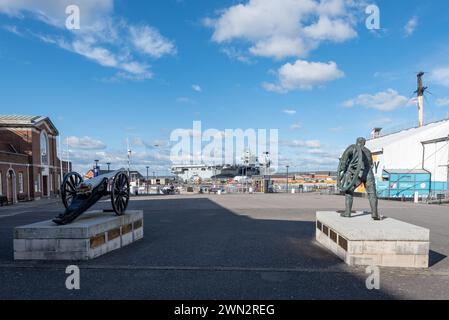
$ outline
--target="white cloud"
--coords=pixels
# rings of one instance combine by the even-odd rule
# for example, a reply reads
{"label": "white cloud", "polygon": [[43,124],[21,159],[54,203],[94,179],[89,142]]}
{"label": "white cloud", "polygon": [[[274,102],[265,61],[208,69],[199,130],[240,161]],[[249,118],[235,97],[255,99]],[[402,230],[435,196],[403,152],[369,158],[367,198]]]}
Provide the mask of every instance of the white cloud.
{"label": "white cloud", "polygon": [[318,140],[301,140],[293,139],[295,140],[281,142],[283,143],[281,144],[288,147],[299,148],[307,148],[316,149],[321,148],[321,142]]}
{"label": "white cloud", "polygon": [[139,146],[143,146],[147,148],[148,149],[154,149],[166,151],[171,151],[168,149],[170,146],[170,141],[168,140],[158,139],[149,141],[141,138],[136,138],[133,140],[133,144]]}
{"label": "white cloud", "polygon": [[119,70],[114,77],[108,78],[110,82],[120,80],[128,80],[139,81],[149,79],[153,77],[149,64],[130,59],[129,55],[125,53],[115,52],[101,45],[97,40],[90,37],[80,37],[73,39],[73,41],[67,41],[63,38],[59,38],[48,36],[36,35],[40,40],[57,46],[68,51],[73,52],[102,66],[107,67],[114,68]]}
{"label": "white cloud", "polygon": [[[149,63],[145,61],[145,57],[160,58],[165,55],[176,54],[176,48],[173,42],[166,39],[153,27],[146,25],[134,26],[121,17],[114,15],[114,0],[77,0],[76,5],[80,6],[81,30],[68,30],[64,27],[67,16],[65,10],[67,6],[73,4],[73,0],[62,0],[58,1],[48,0],[33,1],[29,0],[0,0],[0,14],[2,13],[17,17],[19,22],[27,18],[37,19],[56,28],[46,34],[39,34],[31,31],[26,32],[46,43],[51,44],[80,55],[102,66],[119,70],[114,79],[137,80],[143,80],[153,78]],[[21,31],[16,28],[16,33]]]}
{"label": "white cloud", "polygon": [[115,55],[105,48],[93,45],[93,44],[83,40],[75,40],[70,46],[73,51],[81,55],[98,63],[103,66],[112,67],[117,67],[119,63]]}
{"label": "white cloud", "polygon": [[298,112],[296,110],[290,109],[284,109],[283,112],[284,113],[288,115],[294,115]]}
{"label": "white cloud", "polygon": [[376,78],[380,78],[387,81],[394,81],[400,79],[400,74],[393,72],[375,72],[373,76]]}
{"label": "white cloud", "polygon": [[273,57],[279,60],[285,57],[290,56],[305,56],[304,52],[305,53],[308,49],[301,39],[290,39],[283,37],[276,37],[263,40],[261,40],[248,50],[249,52],[256,56],[269,57]]}
{"label": "white cloud", "polygon": [[18,36],[23,36],[23,33],[18,30],[17,26],[13,25],[6,25],[1,27],[3,28],[3,29],[9,32],[17,35]]}
{"label": "white cloud", "polygon": [[324,41],[341,42],[351,39],[357,36],[355,29],[355,18],[354,9],[359,5],[353,1],[339,0],[250,0],[243,3],[237,4],[222,10],[216,19],[209,18],[205,19],[205,25],[214,29],[212,40],[220,44],[227,43],[237,40],[242,40],[250,44],[249,51],[252,55],[282,59],[288,57],[304,57],[312,50],[316,48]]}
{"label": "white cloud", "polygon": [[266,90],[276,92],[283,93],[295,90],[309,90],[316,86],[324,85],[326,83],[343,77],[344,73],[338,69],[337,64],[334,62],[323,63],[319,62],[310,62],[302,60],[297,60],[294,64],[288,63],[282,66],[277,72],[278,82],[277,84],[269,83],[264,83],[263,85]]}
{"label": "white cloud", "polygon": [[196,104],[196,101],[188,97],[179,97],[175,100],[179,103],[188,104]]}
{"label": "white cloud", "polygon": [[436,100],[436,105],[439,106],[449,106],[449,98],[440,98]]}
{"label": "white cloud", "polygon": [[244,52],[234,47],[225,47],[220,50],[220,51],[225,54],[228,58],[247,64],[252,64],[255,62]]}
{"label": "white cloud", "polygon": [[326,16],[321,16],[316,24],[308,26],[304,30],[305,34],[312,39],[320,41],[331,39],[336,42],[343,42],[353,38],[357,36],[357,34],[353,28],[344,21],[339,19],[333,20]]}
{"label": "white cloud", "polygon": [[339,133],[343,131],[344,129],[344,127],[343,126],[340,126],[336,127],[328,128],[330,129],[328,130],[334,133]]}
{"label": "white cloud", "polygon": [[113,9],[113,0],[76,0],[78,1],[69,0],[0,0],[0,12],[19,17],[29,14],[40,20],[57,27],[62,28],[65,26],[65,22],[67,18],[66,12],[66,8],[70,5],[76,4],[80,9],[82,17],[82,24],[85,26],[92,26],[98,18],[112,13]]}
{"label": "white cloud", "polygon": [[370,120],[369,127],[372,128],[377,127],[384,126],[388,125],[394,122],[393,119],[392,119],[388,117],[383,117],[381,118],[375,119],[371,121]]}
{"label": "white cloud", "polygon": [[302,127],[302,125],[298,123],[294,123],[296,124],[292,124],[290,127],[290,130],[300,130]]}
{"label": "white cloud", "polygon": [[360,106],[386,112],[395,110],[401,107],[412,105],[413,101],[401,95],[396,91],[392,89],[388,89],[388,90],[374,94],[362,94],[353,99],[348,100],[342,103],[344,107],[351,108],[356,106]]}
{"label": "white cloud", "polygon": [[431,80],[436,83],[443,86],[449,87],[449,67],[442,67],[436,69],[431,72],[430,77]]}
{"label": "white cloud", "polygon": [[176,48],[174,44],[169,40],[163,37],[155,28],[144,25],[144,26],[137,27],[131,26],[129,29],[131,36],[131,40],[136,49],[143,53],[156,58],[159,58],[165,55],[171,55],[176,54]]}
{"label": "white cloud", "polygon": [[[111,169],[114,170],[127,167],[127,153],[126,149],[120,150],[101,150],[103,151],[71,149],[69,152],[69,157],[73,164],[75,171],[82,173],[84,173],[91,169],[95,159],[99,159],[101,167],[105,168],[107,162],[111,162]],[[137,150],[133,149],[131,168],[133,170],[140,170],[144,175],[146,172],[146,166],[151,166],[151,170],[164,175],[168,174],[167,168],[169,168],[171,164],[168,153],[158,150]],[[66,157],[67,152],[64,152],[63,158]]]}
{"label": "white cloud", "polygon": [[106,144],[100,140],[94,139],[90,137],[87,136],[83,137],[69,136],[66,141],[68,142],[70,148],[74,149],[89,150],[101,150],[106,148]]}
{"label": "white cloud", "polygon": [[192,85],[192,89],[197,92],[202,92],[202,89],[200,85]]}
{"label": "white cloud", "polygon": [[405,36],[407,37],[412,36],[418,26],[419,21],[418,18],[419,17],[414,16],[408,21],[404,28]]}

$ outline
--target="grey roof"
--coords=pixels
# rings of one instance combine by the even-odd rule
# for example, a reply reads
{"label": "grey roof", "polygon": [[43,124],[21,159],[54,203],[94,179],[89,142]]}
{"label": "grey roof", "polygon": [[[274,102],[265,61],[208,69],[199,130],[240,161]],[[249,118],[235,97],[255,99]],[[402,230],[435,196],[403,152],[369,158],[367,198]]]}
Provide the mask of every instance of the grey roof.
{"label": "grey roof", "polygon": [[52,122],[48,117],[42,116],[20,115],[1,115],[0,113],[0,126],[23,126],[30,127],[35,126],[41,122],[46,120],[55,131],[58,136],[59,132],[58,131]]}
{"label": "grey roof", "polygon": [[38,116],[18,115],[0,115],[0,123],[5,124],[33,124],[36,119],[43,118],[43,117]]}
{"label": "grey roof", "polygon": [[384,171],[390,174],[430,174],[430,172],[426,170],[422,169],[415,169],[411,170],[405,169],[384,169]]}

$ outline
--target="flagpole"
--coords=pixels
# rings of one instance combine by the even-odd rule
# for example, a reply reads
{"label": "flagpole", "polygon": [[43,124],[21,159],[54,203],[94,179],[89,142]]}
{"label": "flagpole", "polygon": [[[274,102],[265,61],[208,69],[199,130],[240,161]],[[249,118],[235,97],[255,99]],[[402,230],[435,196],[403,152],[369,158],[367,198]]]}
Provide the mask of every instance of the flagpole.
{"label": "flagpole", "polygon": [[67,153],[66,157],[68,173],[70,171],[69,164],[70,160],[69,147],[69,139],[67,136]]}
{"label": "flagpole", "polygon": [[132,152],[130,148],[129,141],[128,137],[127,139],[127,146],[128,156],[127,154],[128,158],[128,177],[130,180],[130,172],[131,156],[131,152]]}
{"label": "flagpole", "polygon": [[63,153],[61,145],[61,137],[62,136],[58,135],[58,145],[59,151],[60,169],[60,183],[59,190],[61,193],[61,187],[63,180],[64,177],[63,172],[63,168],[62,159]]}

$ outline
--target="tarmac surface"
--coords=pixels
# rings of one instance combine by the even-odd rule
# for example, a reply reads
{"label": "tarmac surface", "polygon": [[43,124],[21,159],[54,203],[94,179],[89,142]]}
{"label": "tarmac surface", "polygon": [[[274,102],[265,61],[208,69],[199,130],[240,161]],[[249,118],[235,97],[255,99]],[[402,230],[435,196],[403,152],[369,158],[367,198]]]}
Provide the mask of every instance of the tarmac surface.
{"label": "tarmac surface", "polygon": [[[14,262],[13,257],[13,229],[17,226],[49,219],[61,212],[63,206],[57,201],[38,201],[11,207],[0,208],[0,299],[237,299],[449,299],[449,207],[398,202],[380,201],[380,207],[383,215],[431,229],[431,267],[427,270],[381,268],[380,279],[381,290],[367,290],[365,282],[368,276],[364,268],[347,266],[332,254],[315,242],[315,211],[340,210],[344,204],[343,197],[314,194],[270,194],[266,195],[205,195],[157,196],[132,198],[129,209],[144,209],[144,239],[127,247],[88,262],[73,262],[81,269],[81,290],[70,291],[65,288],[67,262]],[[355,199],[354,210],[368,210],[369,205],[367,199]],[[110,208],[109,200],[104,200],[92,209]]]}

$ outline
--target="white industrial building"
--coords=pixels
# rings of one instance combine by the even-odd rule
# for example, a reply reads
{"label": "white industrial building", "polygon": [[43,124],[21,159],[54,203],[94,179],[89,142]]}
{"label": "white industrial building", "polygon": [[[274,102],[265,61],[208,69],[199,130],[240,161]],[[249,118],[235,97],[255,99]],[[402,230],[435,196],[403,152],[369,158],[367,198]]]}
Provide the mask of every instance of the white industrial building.
{"label": "white industrial building", "polygon": [[435,195],[447,193],[448,185],[449,141],[449,120],[443,120],[420,127],[412,128],[395,133],[382,136],[381,129],[374,129],[371,139],[367,141],[367,148],[372,151],[375,165],[374,169],[379,191],[384,191],[386,196],[395,197],[403,196],[410,197],[413,193],[418,192],[422,195],[430,194]]}

